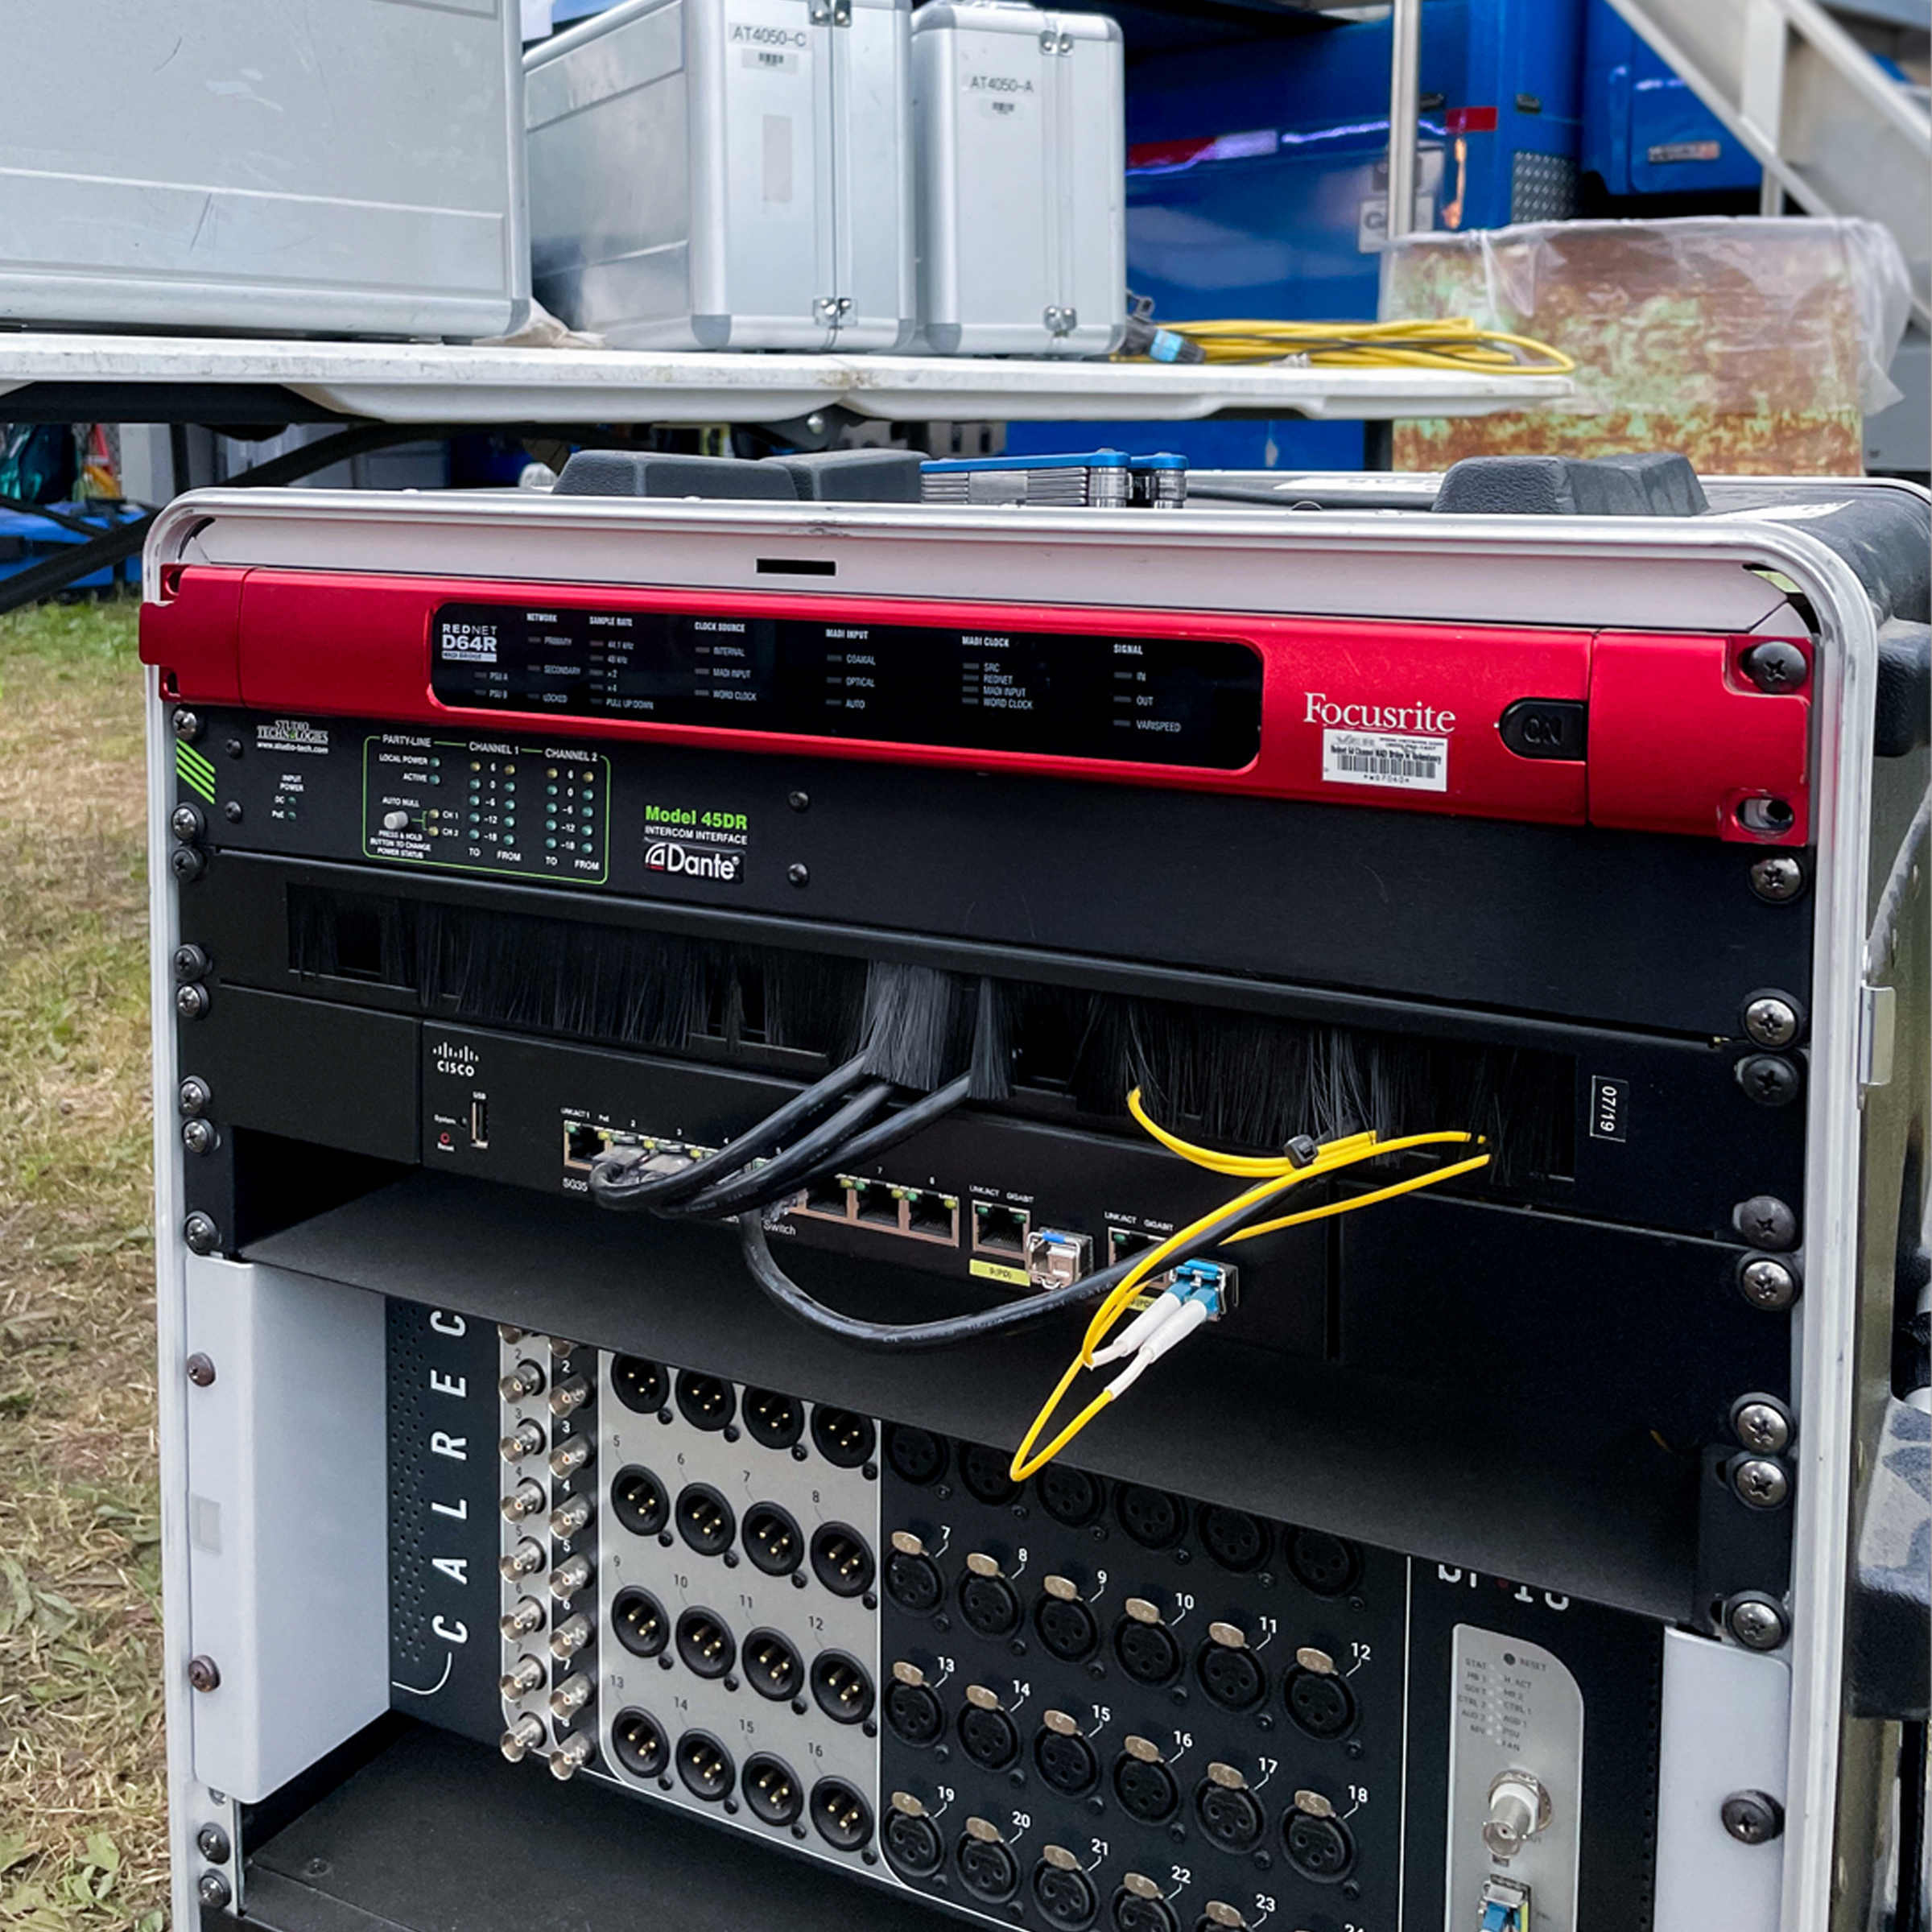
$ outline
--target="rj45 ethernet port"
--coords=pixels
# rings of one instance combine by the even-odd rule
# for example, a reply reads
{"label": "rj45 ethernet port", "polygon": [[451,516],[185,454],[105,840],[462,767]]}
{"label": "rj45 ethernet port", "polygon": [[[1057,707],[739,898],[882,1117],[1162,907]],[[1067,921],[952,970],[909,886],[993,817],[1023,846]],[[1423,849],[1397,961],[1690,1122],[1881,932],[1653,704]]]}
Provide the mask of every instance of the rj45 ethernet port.
{"label": "rj45 ethernet port", "polygon": [[812,1183],[794,1202],[791,1212],[814,1218],[844,1221],[848,1219],[851,1190],[844,1178],[827,1177]]}
{"label": "rj45 ethernet port", "polygon": [[906,1195],[905,1233],[919,1239],[956,1247],[960,1230],[960,1204],[956,1197],[928,1191],[914,1191]]}
{"label": "rj45 ethernet port", "polygon": [[890,1185],[879,1182],[865,1182],[857,1186],[853,1191],[856,1203],[856,1218],[861,1224],[896,1231],[900,1223],[900,1201]]}
{"label": "rj45 ethernet port", "polygon": [[1023,1212],[997,1203],[976,1200],[972,1204],[972,1245],[976,1252],[1022,1257],[1025,1254],[1031,1216]]}
{"label": "rj45 ethernet port", "polygon": [[565,1168],[580,1171],[588,1170],[609,1145],[609,1134],[584,1121],[565,1121],[564,1126],[564,1165]]}

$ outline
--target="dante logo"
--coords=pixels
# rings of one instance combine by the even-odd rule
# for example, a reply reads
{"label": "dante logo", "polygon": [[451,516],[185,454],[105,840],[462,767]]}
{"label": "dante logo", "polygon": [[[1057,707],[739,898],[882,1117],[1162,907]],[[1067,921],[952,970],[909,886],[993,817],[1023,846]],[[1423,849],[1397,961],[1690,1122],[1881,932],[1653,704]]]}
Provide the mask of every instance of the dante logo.
{"label": "dante logo", "polygon": [[1305,723],[1360,730],[1447,734],[1455,729],[1456,714],[1417,702],[1405,707],[1332,701],[1324,692],[1306,691]]}
{"label": "dante logo", "polygon": [[497,657],[497,632],[494,623],[460,622],[445,620],[440,626],[440,654],[444,661],[494,663]]}
{"label": "dante logo", "polygon": [[738,882],[741,881],[743,859],[740,853],[701,850],[667,841],[656,841],[646,847],[645,864],[647,870],[715,880],[723,882]]}

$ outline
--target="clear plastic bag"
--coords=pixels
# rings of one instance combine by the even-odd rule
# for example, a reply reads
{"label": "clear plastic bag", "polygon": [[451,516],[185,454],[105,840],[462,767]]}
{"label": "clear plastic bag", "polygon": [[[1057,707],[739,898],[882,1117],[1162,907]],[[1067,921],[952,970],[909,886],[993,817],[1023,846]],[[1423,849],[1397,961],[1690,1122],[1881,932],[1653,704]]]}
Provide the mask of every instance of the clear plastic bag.
{"label": "clear plastic bag", "polygon": [[1886,373],[1910,314],[1909,280],[1897,242],[1882,225],[1857,219],[1695,217],[1659,221],[1579,221],[1410,236],[1389,250],[1385,261],[1381,311],[1384,317],[1459,316],[1551,342],[1577,360],[1573,396],[1542,412],[1471,419],[1451,436],[1447,425],[1414,425],[1402,459],[1431,468],[1476,449],[1679,448],[1707,470],[1856,473],[1862,460],[1862,419],[1900,397]]}

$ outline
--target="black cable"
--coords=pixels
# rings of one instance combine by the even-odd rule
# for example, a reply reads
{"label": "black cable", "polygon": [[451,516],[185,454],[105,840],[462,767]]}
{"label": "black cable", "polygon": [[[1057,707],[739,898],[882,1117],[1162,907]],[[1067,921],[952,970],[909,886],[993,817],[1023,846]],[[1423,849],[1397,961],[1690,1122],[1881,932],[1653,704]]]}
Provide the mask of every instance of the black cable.
{"label": "black cable", "polygon": [[795,1318],[858,1347],[886,1352],[914,1352],[1021,1331],[1075,1304],[1100,1299],[1123,1278],[1133,1265],[1131,1259],[1023,1301],[967,1315],[913,1324],[881,1324],[842,1315],[816,1301],[785,1273],[771,1253],[759,1215],[748,1212],[739,1217],[743,1256],[756,1283],[771,1301]]}
{"label": "black cable", "polygon": [[600,1157],[592,1167],[588,1183],[592,1198],[601,1206],[623,1212],[672,1205],[687,1199],[712,1183],[725,1179],[815,1117],[864,1078],[868,1070],[868,1055],[863,1051],[780,1107],[728,1145],[680,1168],[648,1175],[639,1171],[646,1156],[642,1150],[617,1148]]}
{"label": "black cable", "polygon": [[968,1098],[972,1076],[965,1074],[897,1112],[844,1146],[827,1151],[802,1174],[793,1166],[776,1183],[770,1182],[775,1162],[747,1179],[763,1183],[737,1199],[733,1205],[741,1209],[770,1205],[774,1200],[832,1171],[850,1170],[929,1125]]}
{"label": "black cable", "polygon": [[724,1179],[677,1204],[651,1203],[660,1213],[679,1218],[719,1218],[745,1208],[755,1200],[795,1191],[805,1171],[823,1157],[836,1164],[847,1141],[872,1119],[890,1096],[891,1083],[880,1080],[869,1084],[836,1113],[762,1166]]}
{"label": "black cable", "polygon": [[[1070,1306],[1100,1298],[1122,1280],[1140,1257],[1136,1255],[1059,1288],[991,1310],[917,1324],[882,1324],[845,1316],[818,1302],[783,1272],[772,1255],[758,1215],[748,1212],[739,1217],[743,1257],[758,1286],[782,1310],[807,1323],[860,1347],[886,1352],[923,1350],[1024,1330]],[[1268,1212],[1279,1196],[1273,1193],[1264,1199],[1236,1206],[1216,1218],[1183,1249],[1166,1257],[1161,1272],[1167,1274],[1225,1241],[1244,1224]],[[1313,1158],[1313,1142],[1299,1136],[1289,1151],[1300,1166]]]}

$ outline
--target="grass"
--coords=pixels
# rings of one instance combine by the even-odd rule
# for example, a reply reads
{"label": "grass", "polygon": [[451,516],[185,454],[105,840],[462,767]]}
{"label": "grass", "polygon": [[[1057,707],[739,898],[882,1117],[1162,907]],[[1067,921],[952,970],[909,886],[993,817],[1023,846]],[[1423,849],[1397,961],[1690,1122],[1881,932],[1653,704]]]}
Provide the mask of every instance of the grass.
{"label": "grass", "polygon": [[66,1932],[163,1927],[166,1872],[156,1493],[141,704],[133,601],[48,606],[0,618],[0,1928]]}

